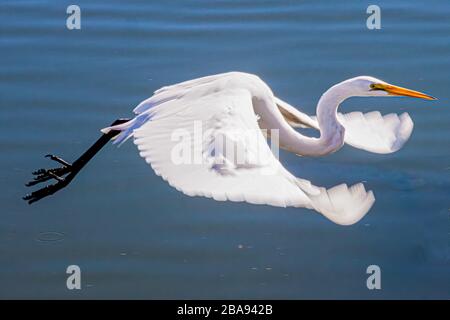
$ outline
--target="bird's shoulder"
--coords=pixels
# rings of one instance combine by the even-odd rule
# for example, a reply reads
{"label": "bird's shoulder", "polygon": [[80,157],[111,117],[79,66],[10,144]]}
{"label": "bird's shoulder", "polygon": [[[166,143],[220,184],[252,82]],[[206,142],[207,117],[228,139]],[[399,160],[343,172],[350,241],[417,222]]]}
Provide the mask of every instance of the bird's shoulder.
{"label": "bird's shoulder", "polygon": [[158,95],[163,93],[168,94],[175,94],[179,93],[190,94],[199,93],[203,95],[211,94],[232,89],[246,89],[256,95],[262,91],[270,90],[266,83],[258,76],[254,74],[238,71],[232,71],[230,72],[222,73],[198,78],[163,87],[155,91],[154,95]]}

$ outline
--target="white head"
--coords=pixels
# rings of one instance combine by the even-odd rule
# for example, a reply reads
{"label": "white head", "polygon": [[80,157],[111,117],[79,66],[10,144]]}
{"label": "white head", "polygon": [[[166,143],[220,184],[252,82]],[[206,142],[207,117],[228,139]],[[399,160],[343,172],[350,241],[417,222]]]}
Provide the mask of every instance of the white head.
{"label": "white head", "polygon": [[369,76],[360,76],[343,81],[336,85],[346,97],[357,96],[365,97],[372,96],[404,96],[420,98],[430,100],[436,100],[436,98],[420,92],[408,89],[393,85],[379,79]]}

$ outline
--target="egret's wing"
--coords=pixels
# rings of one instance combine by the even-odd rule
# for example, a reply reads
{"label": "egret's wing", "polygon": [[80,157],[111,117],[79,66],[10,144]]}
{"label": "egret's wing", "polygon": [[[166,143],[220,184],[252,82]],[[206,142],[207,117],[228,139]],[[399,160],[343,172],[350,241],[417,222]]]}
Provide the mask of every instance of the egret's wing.
{"label": "egret's wing", "polygon": [[268,204],[276,206],[309,206],[309,199],[296,184],[295,178],[287,174],[270,150],[257,124],[256,116],[253,112],[250,94],[242,89],[232,91],[225,91],[200,98],[182,107],[180,111],[173,115],[173,108],[161,108],[153,115],[152,119],[134,132],[135,143],[140,151],[140,155],[151,165],[155,172],[177,189],[190,196],[204,196],[220,200],[245,201],[258,204]]}
{"label": "egret's wing", "polygon": [[383,116],[379,111],[369,112],[370,113],[353,112],[345,114],[338,113],[338,119],[345,128],[345,143],[357,148],[380,154],[386,154],[398,151],[404,145],[411,135],[413,128],[413,122],[407,112],[398,115],[394,113],[387,114]]}
{"label": "egret's wing", "polygon": [[[383,116],[379,111],[369,112],[370,113],[354,112],[345,114],[339,113],[337,117],[339,121],[345,129],[345,135],[344,142],[354,147],[371,152],[383,154],[391,153],[397,151],[404,145],[411,135],[413,128],[413,122],[408,113],[402,113],[400,116],[393,113],[387,114]],[[281,112],[286,120],[292,127],[311,128],[320,129],[315,116],[309,116],[299,111],[285,102],[277,98],[276,102]]]}
{"label": "egret's wing", "polygon": [[306,114],[303,113],[294,107],[280,99],[275,96],[275,102],[277,106],[284,118],[289,124],[291,126],[295,128],[313,128],[319,130],[319,127],[316,119],[314,119]]}
{"label": "egret's wing", "polygon": [[[309,181],[296,178],[284,168],[271,151],[257,122],[257,117],[253,111],[252,98],[248,90],[238,89],[205,90],[201,87],[192,89],[187,95],[196,99],[188,99],[186,94],[177,98],[158,103],[153,103],[151,108],[139,115],[127,125],[121,125],[111,128],[129,133],[129,128],[133,128],[134,141],[140,151],[140,155],[150,164],[156,173],[178,190],[190,196],[203,196],[222,201],[227,200],[286,207],[286,206],[303,207],[317,210],[336,223],[346,225],[358,222],[367,212],[375,201],[372,192],[367,192],[361,184],[348,188],[345,184],[328,190],[311,185]],[[164,93],[173,95],[180,91],[179,86]]]}
{"label": "egret's wing", "polygon": [[[163,87],[155,91],[153,96],[143,101],[137,106],[134,108],[133,112],[136,114],[141,114],[155,106],[167,102],[174,101],[178,99],[183,98],[187,93],[192,92],[196,93],[200,91],[199,89],[202,85],[206,85],[226,75],[227,74],[218,74],[194,79],[171,85]],[[195,91],[190,89],[195,88]]]}

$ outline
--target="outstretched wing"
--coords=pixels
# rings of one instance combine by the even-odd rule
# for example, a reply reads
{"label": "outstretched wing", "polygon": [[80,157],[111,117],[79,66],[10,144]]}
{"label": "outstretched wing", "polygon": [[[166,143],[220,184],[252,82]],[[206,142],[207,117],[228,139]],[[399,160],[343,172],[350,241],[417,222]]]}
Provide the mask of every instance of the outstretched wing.
{"label": "outstretched wing", "polygon": [[[345,136],[344,141],[351,146],[371,152],[383,154],[392,153],[401,149],[411,135],[413,128],[413,122],[408,113],[403,113],[399,115],[392,113],[384,115],[377,111],[367,113],[355,112],[344,114],[338,113],[338,119],[345,129]],[[277,98],[277,104],[281,112],[290,125],[294,127],[311,128],[319,129],[316,117],[307,115],[299,111],[285,102]]]}
{"label": "outstretched wing", "polygon": [[355,112],[344,114],[338,113],[338,119],[345,128],[345,143],[357,148],[380,154],[386,154],[395,152],[402,148],[411,135],[413,128],[413,122],[410,117],[406,112],[399,115],[392,113],[384,115],[377,111],[367,113]]}
{"label": "outstretched wing", "polygon": [[[287,171],[273,154],[259,126],[253,109],[251,92],[244,89],[230,89],[212,90],[204,87],[206,80],[200,84],[184,86],[180,85],[157,91],[153,97],[139,107],[138,116],[127,124],[104,129],[122,130],[124,134],[132,128],[134,139],[142,157],[149,163],[156,173],[178,190],[190,196],[202,196],[221,201],[244,201],[256,204],[264,204],[283,207],[303,207],[317,210],[336,223],[346,225],[356,223],[368,212],[374,201],[372,191],[367,192],[361,184],[348,188],[345,184],[328,190],[314,186],[309,181],[297,178]],[[185,90],[190,90],[187,95]],[[182,95],[177,93],[184,91]]]}

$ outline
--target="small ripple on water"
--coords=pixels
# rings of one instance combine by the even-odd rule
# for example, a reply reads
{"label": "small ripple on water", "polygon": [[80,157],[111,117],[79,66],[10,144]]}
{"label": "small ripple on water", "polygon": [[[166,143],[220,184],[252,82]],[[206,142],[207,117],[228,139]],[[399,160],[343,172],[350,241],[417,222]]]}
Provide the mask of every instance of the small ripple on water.
{"label": "small ripple on water", "polygon": [[36,240],[40,242],[52,242],[63,241],[65,236],[65,234],[61,232],[52,231],[48,231],[46,232],[40,232],[37,237]]}

